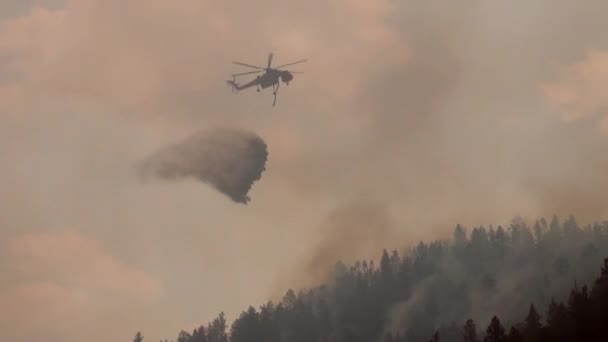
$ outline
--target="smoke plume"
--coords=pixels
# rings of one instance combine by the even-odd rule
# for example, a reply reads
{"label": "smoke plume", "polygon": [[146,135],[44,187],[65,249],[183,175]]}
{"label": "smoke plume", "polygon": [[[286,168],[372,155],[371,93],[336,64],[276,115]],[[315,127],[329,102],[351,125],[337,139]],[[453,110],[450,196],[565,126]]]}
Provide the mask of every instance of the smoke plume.
{"label": "smoke plume", "polygon": [[277,279],[272,295],[276,299],[280,299],[284,294],[286,289],[296,283],[298,287],[313,288],[331,279],[336,263],[352,264],[358,260],[373,260],[383,248],[392,243],[398,238],[396,231],[397,222],[391,213],[388,204],[378,200],[360,198],[350,202],[331,211],[320,226],[319,237],[310,253],[303,256],[299,263]]}
{"label": "smoke plume", "polygon": [[182,141],[157,152],[144,160],[140,167],[144,177],[154,176],[162,179],[175,180],[191,177],[208,184],[229,197],[235,202],[245,204],[251,200],[248,194],[254,182],[260,179],[268,156],[267,145],[259,136],[250,132],[232,128],[219,128],[219,129],[200,131]]}

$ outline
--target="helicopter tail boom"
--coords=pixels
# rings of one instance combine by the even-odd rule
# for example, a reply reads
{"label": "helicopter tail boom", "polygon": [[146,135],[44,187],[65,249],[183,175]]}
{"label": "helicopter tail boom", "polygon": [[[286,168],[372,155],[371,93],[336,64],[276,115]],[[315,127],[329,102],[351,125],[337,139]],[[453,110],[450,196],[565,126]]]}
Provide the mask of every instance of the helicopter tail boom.
{"label": "helicopter tail boom", "polygon": [[226,83],[230,86],[232,87],[233,91],[237,91],[242,89],[241,88],[237,82],[231,80],[227,80]]}

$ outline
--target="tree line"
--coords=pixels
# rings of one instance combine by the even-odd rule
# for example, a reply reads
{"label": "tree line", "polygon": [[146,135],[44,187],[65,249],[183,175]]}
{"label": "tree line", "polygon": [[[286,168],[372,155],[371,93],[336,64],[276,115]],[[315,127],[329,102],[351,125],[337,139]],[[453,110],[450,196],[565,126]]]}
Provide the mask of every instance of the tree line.
{"label": "tree line", "polygon": [[[523,220],[516,217],[508,227],[476,227],[470,231],[458,224],[451,239],[419,243],[415,247],[402,250],[383,250],[378,261],[361,260],[349,265],[338,261],[326,283],[312,289],[289,290],[278,303],[268,302],[256,308],[250,305],[229,327],[223,313],[209,323],[190,332],[180,331],[175,342],[400,342],[457,341],[478,342],[521,341],[569,341],[608,340],[608,333],[602,329],[608,319],[608,261],[602,257],[608,255],[608,221],[580,227],[573,216],[562,221],[555,215],[551,220],[540,219],[530,226]],[[140,342],[144,339],[139,332],[134,340]]]}

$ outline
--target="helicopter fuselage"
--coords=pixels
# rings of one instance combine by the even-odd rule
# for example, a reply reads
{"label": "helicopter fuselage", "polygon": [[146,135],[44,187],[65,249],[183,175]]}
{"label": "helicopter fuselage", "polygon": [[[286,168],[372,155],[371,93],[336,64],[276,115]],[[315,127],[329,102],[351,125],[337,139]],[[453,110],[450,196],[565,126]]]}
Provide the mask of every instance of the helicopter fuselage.
{"label": "helicopter fuselage", "polygon": [[293,75],[288,71],[284,71],[273,69],[267,69],[263,75],[257,77],[251,81],[238,87],[240,91],[241,90],[254,86],[258,86],[263,89],[273,86],[277,85],[281,80],[286,84],[293,79]]}
{"label": "helicopter fuselage", "polygon": [[280,74],[281,73],[276,70],[272,69],[268,69],[267,72],[260,76],[256,78],[260,86],[260,87],[264,89],[274,85],[279,82],[279,78]]}

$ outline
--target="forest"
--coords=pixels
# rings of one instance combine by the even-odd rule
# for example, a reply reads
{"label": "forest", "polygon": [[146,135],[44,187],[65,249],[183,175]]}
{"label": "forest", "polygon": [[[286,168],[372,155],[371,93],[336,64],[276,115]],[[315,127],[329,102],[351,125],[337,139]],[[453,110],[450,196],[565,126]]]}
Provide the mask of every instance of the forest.
{"label": "forest", "polygon": [[[515,219],[507,226],[476,227],[469,231],[459,224],[455,228],[451,239],[418,243],[414,248],[402,250],[382,250],[377,260],[361,260],[348,265],[338,261],[324,284],[310,289],[288,290],[279,303],[268,302],[258,307],[249,306],[229,325],[224,314],[190,332],[181,331],[173,342],[413,342],[460,341],[470,342],[551,341],[608,341],[608,271],[608,221],[600,222],[581,227],[572,215],[563,221],[554,215],[550,220],[540,219],[530,225],[520,218]],[[141,342],[145,336],[138,331],[133,342]]]}

